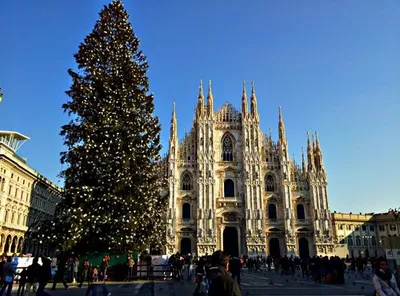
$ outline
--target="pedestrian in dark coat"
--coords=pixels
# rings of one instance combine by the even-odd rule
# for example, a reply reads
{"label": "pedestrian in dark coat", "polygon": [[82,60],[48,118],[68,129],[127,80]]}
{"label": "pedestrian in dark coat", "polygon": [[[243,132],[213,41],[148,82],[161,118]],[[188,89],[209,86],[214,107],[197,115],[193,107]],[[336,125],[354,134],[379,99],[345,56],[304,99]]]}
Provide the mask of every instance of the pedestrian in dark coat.
{"label": "pedestrian in dark coat", "polygon": [[89,274],[89,269],[90,269],[89,265],[89,261],[84,261],[80,282],[78,286],[80,288],[82,287],[83,283],[83,282],[87,281],[89,285],[91,274]]}
{"label": "pedestrian in dark coat", "polygon": [[208,296],[241,296],[241,292],[237,282],[228,275],[227,271],[229,268],[229,263],[230,259],[229,256],[221,251],[215,251],[212,256],[212,266],[209,271],[210,275],[211,283],[208,293]]}
{"label": "pedestrian in dark coat", "polygon": [[19,283],[18,291],[17,292],[17,296],[23,296],[24,294],[25,287],[27,278],[27,269],[23,269],[20,274]]}
{"label": "pedestrian in dark coat", "polygon": [[57,270],[53,280],[53,285],[51,290],[55,290],[58,282],[62,282],[64,286],[65,289],[69,288],[65,280],[66,261],[66,260],[65,256],[61,256],[60,259],[60,260],[57,265]]}
{"label": "pedestrian in dark coat", "polygon": [[49,296],[49,294],[45,291],[44,290],[48,282],[50,281],[51,277],[51,260],[47,258],[43,257],[42,258],[42,266],[41,266],[38,280],[39,282],[39,286],[36,293],[36,296]]}
{"label": "pedestrian in dark coat", "polygon": [[36,292],[38,285],[39,281],[39,277],[41,270],[41,265],[39,265],[38,261],[38,257],[33,258],[33,262],[27,269],[26,291],[29,293],[32,288],[34,292]]}

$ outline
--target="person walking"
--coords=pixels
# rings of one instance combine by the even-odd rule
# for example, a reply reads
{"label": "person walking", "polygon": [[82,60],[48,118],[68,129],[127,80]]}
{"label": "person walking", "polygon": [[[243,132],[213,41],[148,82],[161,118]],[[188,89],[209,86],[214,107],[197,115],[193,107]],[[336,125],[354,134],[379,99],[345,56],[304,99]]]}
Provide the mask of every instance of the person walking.
{"label": "person walking", "polygon": [[69,288],[65,280],[66,261],[65,256],[63,255],[61,255],[60,260],[57,265],[57,270],[55,276],[54,275],[53,285],[51,289],[51,290],[55,290],[58,282],[62,282],[62,285],[63,283],[65,289]]}
{"label": "person walking", "polygon": [[31,296],[31,289],[33,289],[33,291],[36,295],[37,288],[38,289],[39,275],[41,271],[41,267],[38,262],[38,257],[34,257],[32,264],[27,268],[27,273],[26,288],[27,296]]}
{"label": "person walking", "polygon": [[17,296],[23,296],[24,294],[25,287],[27,278],[27,269],[24,268],[21,272],[20,274],[19,283],[17,294]]}
{"label": "person walking", "polygon": [[37,291],[36,296],[48,296],[50,295],[46,292],[44,290],[47,284],[51,278],[51,260],[45,257],[41,257],[42,263],[42,265],[40,269],[38,281],[39,281],[39,285]]}
{"label": "person walking", "polygon": [[11,294],[13,283],[14,278],[18,264],[18,257],[15,256],[13,260],[11,256],[7,258],[7,262],[4,266],[4,276],[3,285],[0,291],[0,296],[4,295],[4,293],[7,288],[6,296],[11,296]]}
{"label": "person walking", "polygon": [[[89,285],[90,280],[89,275],[89,269],[90,269],[89,265],[89,261],[87,260],[85,260],[83,264],[82,273],[81,272],[80,282],[78,286],[80,288],[82,287],[83,283],[83,282],[87,281]],[[91,275],[90,276],[91,278]]]}
{"label": "person walking", "polygon": [[217,251],[213,253],[211,260],[212,266],[209,271],[210,275],[211,282],[208,293],[208,296],[241,296],[241,292],[239,287],[236,281],[229,276],[227,272],[229,269],[229,263],[230,259],[229,256],[221,251]]}
{"label": "person walking", "polygon": [[229,266],[229,271],[231,272],[232,276],[232,278],[236,280],[239,286],[241,282],[241,264],[239,258],[235,257],[231,259]]}

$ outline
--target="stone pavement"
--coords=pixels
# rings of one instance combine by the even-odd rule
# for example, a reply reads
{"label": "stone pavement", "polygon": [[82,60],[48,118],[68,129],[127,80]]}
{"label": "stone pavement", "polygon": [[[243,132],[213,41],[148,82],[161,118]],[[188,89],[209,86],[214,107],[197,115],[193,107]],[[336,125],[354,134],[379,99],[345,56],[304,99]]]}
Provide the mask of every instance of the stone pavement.
{"label": "stone pavement", "polygon": [[372,295],[373,291],[372,285],[349,284],[343,285],[337,285],[315,284],[310,280],[301,278],[297,276],[282,276],[271,271],[260,274],[258,274],[247,272],[242,273],[242,281],[241,285],[243,294],[244,296],[251,295],[332,295]]}
{"label": "stone pavement", "polygon": [[[330,296],[341,295],[345,295],[349,296],[356,295],[373,295],[373,289],[370,277],[372,272],[361,275],[355,272],[350,272],[346,273],[346,285],[337,285],[315,284],[309,279],[303,279],[298,274],[294,276],[282,276],[273,270],[269,272],[263,269],[261,273],[248,272],[245,268],[242,272],[242,280],[241,287],[243,296],[258,295],[267,295],[271,296],[278,295],[326,295]],[[107,287],[112,296],[133,296],[137,295],[144,296],[191,296],[195,288],[196,284],[186,281],[177,282],[173,281],[141,281],[137,282],[123,282],[107,283]],[[87,286],[81,288],[71,285],[68,290],[63,289],[62,285],[58,285],[56,291],[48,291],[49,295],[62,296],[83,296],[86,294]],[[98,296],[103,296],[100,284],[98,290]],[[13,296],[17,293],[13,292]]]}

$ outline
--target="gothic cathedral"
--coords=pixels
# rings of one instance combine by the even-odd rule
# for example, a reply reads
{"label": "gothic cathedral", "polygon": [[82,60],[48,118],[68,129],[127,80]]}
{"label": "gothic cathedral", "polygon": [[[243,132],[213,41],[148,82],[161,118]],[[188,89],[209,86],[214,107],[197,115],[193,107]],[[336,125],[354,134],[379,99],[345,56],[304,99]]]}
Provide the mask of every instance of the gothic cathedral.
{"label": "gothic cathedral", "polygon": [[252,83],[249,111],[245,84],[243,88],[241,113],[227,102],[218,111],[214,111],[211,83],[209,83],[207,101],[205,105],[202,84],[200,86],[194,122],[190,133],[186,134],[183,140],[178,141],[175,105],[172,115],[168,157],[169,202],[167,216],[167,239],[166,250],[168,254],[174,253],[203,255],[221,249],[233,256],[247,256],[263,255],[282,256],[286,254],[303,256],[324,255],[332,255],[334,251],[331,216],[328,205],[327,180],[320,144],[317,135],[308,135],[307,146],[307,165],[303,152],[301,166],[289,157],[289,150],[281,108],[279,108],[278,139],[276,143],[272,138],[270,131],[268,136],[260,130],[255,89]]}

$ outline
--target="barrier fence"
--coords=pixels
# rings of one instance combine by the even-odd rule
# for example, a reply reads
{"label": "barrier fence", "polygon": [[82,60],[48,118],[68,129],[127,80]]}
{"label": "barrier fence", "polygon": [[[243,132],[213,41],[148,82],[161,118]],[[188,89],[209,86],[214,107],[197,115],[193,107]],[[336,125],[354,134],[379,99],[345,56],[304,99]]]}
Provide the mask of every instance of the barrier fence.
{"label": "barrier fence", "polygon": [[[112,281],[125,280],[151,279],[166,280],[172,279],[173,269],[169,264],[159,264],[157,265],[135,265],[133,268],[132,273],[129,272],[129,268],[126,266],[112,266],[107,269],[107,281]],[[17,269],[14,280],[17,284],[20,279],[20,274],[28,267],[21,267]],[[71,271],[66,271],[64,278],[68,279],[72,281]],[[102,282],[103,280],[100,275],[98,282]],[[55,271],[53,270],[52,274],[52,278],[54,277]],[[80,272],[78,276],[78,282],[80,279]]]}

